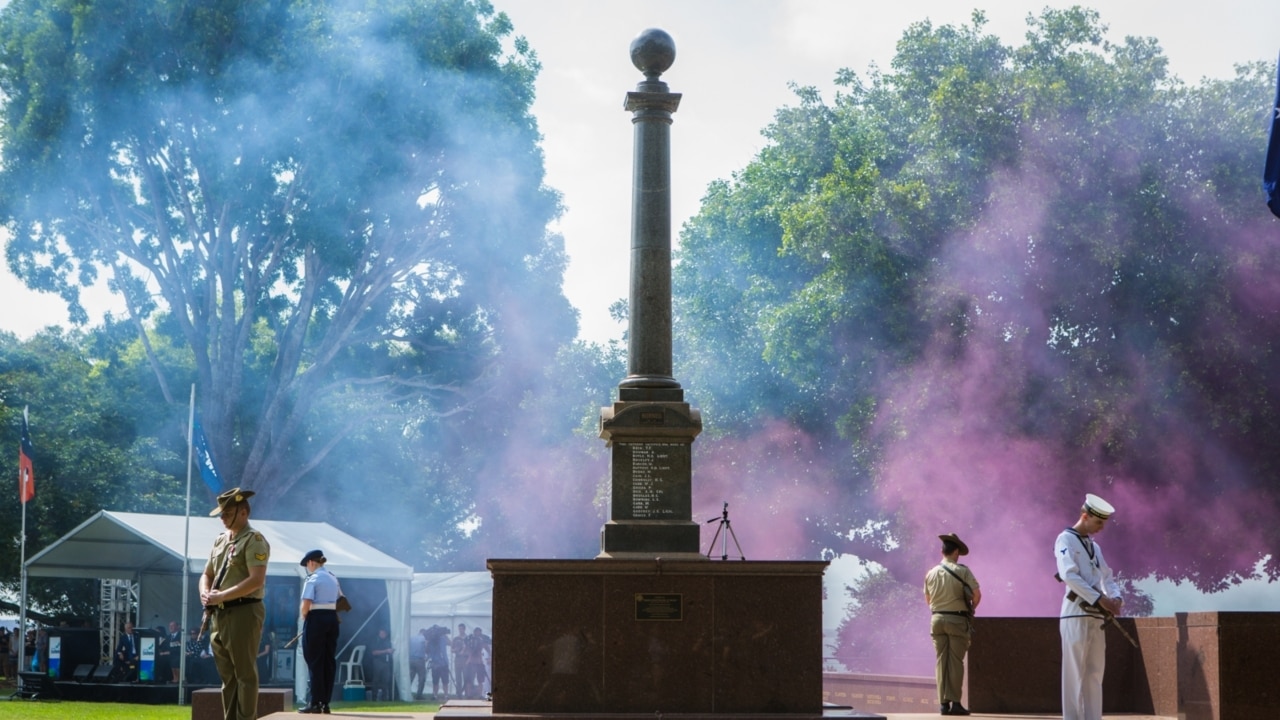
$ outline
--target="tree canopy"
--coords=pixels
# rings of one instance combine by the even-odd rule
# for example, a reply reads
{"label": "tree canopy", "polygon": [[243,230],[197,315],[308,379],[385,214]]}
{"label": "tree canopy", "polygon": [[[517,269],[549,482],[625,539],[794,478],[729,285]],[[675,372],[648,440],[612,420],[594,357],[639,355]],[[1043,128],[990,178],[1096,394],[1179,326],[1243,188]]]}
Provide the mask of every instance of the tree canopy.
{"label": "tree canopy", "polygon": [[[105,507],[143,512],[182,513],[184,507],[185,451],[178,426],[170,422],[170,412],[154,393],[137,391],[154,383],[145,366],[123,361],[112,364],[93,360],[92,355],[110,345],[109,328],[92,334],[48,330],[23,343],[6,333],[0,333],[0,426],[13,429],[6,435],[17,440],[24,407],[29,406],[36,492],[27,509],[27,559]],[[97,601],[97,589],[81,581],[42,580],[30,582],[30,595],[41,609],[89,617]],[[0,492],[0,535],[11,550],[0,556],[0,577],[16,596],[20,574],[18,549],[22,514],[15,485],[6,484],[6,492]],[[4,477],[17,478],[16,452],[0,458]]]}
{"label": "tree canopy", "polygon": [[[677,375],[706,420],[695,456],[694,507],[733,506],[736,533],[749,557],[856,557],[877,562],[858,590],[856,614],[842,630],[841,659],[879,658],[878,672],[916,672],[908,653],[876,643],[927,642],[873,631],[899,621],[945,531],[965,538],[988,611],[1031,616],[1057,611],[1049,548],[1091,491],[1119,508],[1101,542],[1125,581],[1169,577],[1214,592],[1255,573],[1280,577],[1276,432],[1280,385],[1276,226],[1257,191],[1275,66],[1246,64],[1233,79],[1188,84],[1170,75],[1157,42],[1136,37],[1110,43],[1098,14],[1077,8],[1030,17],[1026,42],[1013,48],[986,33],[980,12],[967,26],[912,25],[887,70],[840,71],[834,99],[804,87],[764,132],[769,143],[745,169],[709,188],[699,213],[683,230],[674,273]],[[275,518],[344,517],[347,530],[412,563],[477,560],[493,553],[587,556],[601,520],[607,465],[593,423],[623,371],[619,349],[570,344],[575,319],[560,290],[564,252],[547,227],[560,205],[543,181],[537,126],[529,112],[537,59],[486,2],[369,0],[357,3],[16,0],[0,11],[0,220],[11,235],[6,260],[30,287],[60,293],[80,321],[79,291],[103,276],[127,301],[128,315],[92,332],[50,332],[24,343],[0,336],[0,389],[8,428],[22,403],[43,404],[37,464],[63,481],[32,507],[52,540],[97,507],[175,509],[187,386],[195,382],[215,454],[235,483],[258,490]]]}
{"label": "tree canopy", "polygon": [[[710,469],[713,486],[806,485],[802,508],[775,494],[765,511],[793,519],[801,529],[785,548],[800,555],[851,553],[883,564],[895,579],[914,588],[938,552],[937,534],[957,531],[975,551],[971,563],[984,585],[984,609],[1007,614],[1051,613],[1060,595],[1049,554],[1054,536],[1074,520],[1086,492],[1098,492],[1119,509],[1103,541],[1110,561],[1128,581],[1151,576],[1192,582],[1203,591],[1219,590],[1262,567],[1269,578],[1279,577],[1280,452],[1272,439],[1280,425],[1279,309],[1274,291],[1280,253],[1258,186],[1274,65],[1241,66],[1235,79],[1188,85],[1170,75],[1157,42],[1136,37],[1110,43],[1097,13],[1077,8],[1030,17],[1026,44],[1010,48],[986,32],[980,12],[964,27],[915,24],[902,36],[890,69],[840,73],[833,103],[806,87],[766,130],[767,147],[731,180],[711,185],[699,214],[683,229],[675,272],[678,367],[708,417],[706,443],[742,445],[744,435],[778,436],[780,425],[792,441],[750,465]],[[876,626],[880,589],[858,611],[868,621],[845,639]]]}
{"label": "tree canopy", "polygon": [[454,414],[488,395],[520,391],[543,360],[575,334],[575,319],[559,288],[565,262],[560,239],[546,230],[559,211],[558,195],[545,186],[536,124],[529,112],[537,60],[487,2],[380,0],[356,3],[218,2],[91,0],[16,0],[0,11],[0,150],[0,220],[11,235],[5,254],[13,271],[34,289],[60,293],[77,321],[85,320],[79,290],[103,277],[124,300],[163,397],[174,407],[185,405],[187,380],[198,386],[199,410],[216,459],[232,483],[254,489],[269,509],[348,438],[372,424],[393,428]]}

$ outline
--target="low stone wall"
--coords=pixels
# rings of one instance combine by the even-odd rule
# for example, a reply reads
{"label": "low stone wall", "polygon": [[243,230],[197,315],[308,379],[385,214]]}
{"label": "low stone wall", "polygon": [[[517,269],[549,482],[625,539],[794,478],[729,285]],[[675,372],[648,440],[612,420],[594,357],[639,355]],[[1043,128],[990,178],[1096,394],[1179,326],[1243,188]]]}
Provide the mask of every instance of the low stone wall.
{"label": "low stone wall", "polygon": [[1280,707],[1280,681],[1276,680],[1274,649],[1280,645],[1280,613],[1241,612],[1178,613],[1178,689],[1181,709],[1187,720],[1268,720],[1276,717]]}
{"label": "low stone wall", "polygon": [[843,673],[823,673],[823,702],[839,706],[848,706],[860,711],[882,714],[887,713],[930,713],[938,711],[935,678],[928,677]]}
{"label": "low stone wall", "polygon": [[[1061,644],[1057,618],[980,618],[975,618],[975,637],[969,653],[966,679],[970,708],[976,712],[999,713],[1061,713]],[[1104,713],[1131,713],[1177,716],[1177,624],[1174,618],[1158,618],[1120,618],[1117,623],[1139,643],[1135,649],[1116,628],[1107,629],[1107,669],[1103,685]]]}
{"label": "low stone wall", "polygon": [[[1104,713],[1136,713],[1199,720],[1271,720],[1280,706],[1280,684],[1275,679],[1272,649],[1280,645],[1280,613],[1236,612],[1181,613],[1174,617],[1122,618],[1117,622],[1135,638],[1138,647],[1131,646],[1116,629],[1107,630],[1107,667],[1104,682]],[[971,710],[988,713],[1060,713],[1061,650],[1057,618],[980,618],[975,619],[975,639],[968,655],[967,692]]]}

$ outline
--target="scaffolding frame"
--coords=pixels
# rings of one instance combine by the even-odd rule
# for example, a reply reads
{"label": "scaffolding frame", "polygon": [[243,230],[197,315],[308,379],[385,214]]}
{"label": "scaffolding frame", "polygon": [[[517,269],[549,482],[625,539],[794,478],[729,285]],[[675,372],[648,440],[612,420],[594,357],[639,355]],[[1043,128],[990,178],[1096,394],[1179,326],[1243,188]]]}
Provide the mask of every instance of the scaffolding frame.
{"label": "scaffolding frame", "polygon": [[100,639],[100,664],[112,663],[114,651],[125,622],[133,618],[135,627],[140,595],[138,582],[128,579],[100,579],[100,598],[99,617]]}

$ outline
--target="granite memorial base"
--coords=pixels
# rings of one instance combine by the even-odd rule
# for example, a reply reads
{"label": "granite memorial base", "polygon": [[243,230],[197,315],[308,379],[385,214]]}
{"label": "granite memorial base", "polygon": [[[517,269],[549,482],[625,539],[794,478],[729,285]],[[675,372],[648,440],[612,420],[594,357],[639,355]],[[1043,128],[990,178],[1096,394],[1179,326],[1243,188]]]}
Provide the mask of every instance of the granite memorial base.
{"label": "granite memorial base", "polygon": [[[1138,643],[1135,649],[1115,629],[1107,629],[1107,664],[1103,690],[1105,713],[1134,713],[1199,720],[1268,720],[1280,713],[1280,690],[1271,661],[1272,649],[1280,645],[1280,613],[1242,612],[1179,613],[1176,617],[1122,618],[1118,621]],[[975,637],[968,656],[967,689],[970,710],[984,713],[1060,713],[1061,646],[1057,618],[980,618],[975,619]]]}
{"label": "granite memorial base", "polygon": [[1280,682],[1276,678],[1274,651],[1280,644],[1280,613],[1248,612],[1199,612],[1178,614],[1178,687],[1181,709],[1187,720],[1269,720],[1280,715]]}
{"label": "granite memorial base", "polygon": [[[1061,643],[1058,618],[987,618],[979,616],[974,622],[975,632],[968,656],[966,683],[970,710],[983,713],[1061,713]],[[1139,643],[1136,649],[1114,628],[1107,628],[1106,672],[1103,683],[1103,713],[1130,713],[1177,717],[1177,663],[1178,629],[1174,617],[1149,618],[1121,618],[1117,621]]]}
{"label": "granite memorial base", "polygon": [[[591,560],[490,560],[488,566],[493,575],[493,637],[502,639],[493,656],[493,717],[515,718],[535,715],[541,720],[589,715],[642,716],[756,717],[822,718],[822,577],[826,562],[595,559]],[[447,706],[436,717],[454,717]]]}
{"label": "granite memorial base", "polygon": [[[222,720],[223,714],[220,689],[201,689],[192,693],[191,700],[192,720]],[[260,688],[258,697],[257,716],[264,717],[279,712],[294,712],[292,688]]]}
{"label": "granite memorial base", "polygon": [[932,677],[905,676],[899,675],[826,672],[823,678],[823,699],[827,704],[857,708],[868,712],[883,713],[937,713],[938,707],[936,680]]}

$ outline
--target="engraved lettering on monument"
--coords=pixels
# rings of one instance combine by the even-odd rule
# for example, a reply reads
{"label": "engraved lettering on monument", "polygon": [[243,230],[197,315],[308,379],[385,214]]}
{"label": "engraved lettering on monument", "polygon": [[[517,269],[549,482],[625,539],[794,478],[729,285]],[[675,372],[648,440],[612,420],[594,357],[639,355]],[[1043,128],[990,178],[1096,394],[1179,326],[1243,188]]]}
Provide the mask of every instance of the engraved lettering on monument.
{"label": "engraved lettering on monument", "polygon": [[656,443],[635,442],[617,444],[615,448],[613,514],[614,519],[648,520],[659,519],[686,519],[682,510],[688,503],[687,477],[690,471],[690,446],[685,443]]}

